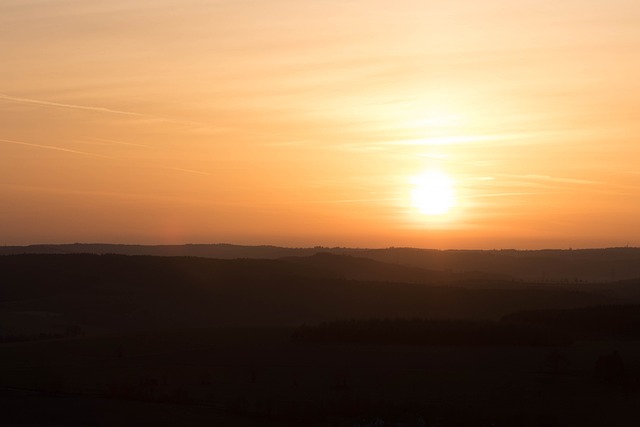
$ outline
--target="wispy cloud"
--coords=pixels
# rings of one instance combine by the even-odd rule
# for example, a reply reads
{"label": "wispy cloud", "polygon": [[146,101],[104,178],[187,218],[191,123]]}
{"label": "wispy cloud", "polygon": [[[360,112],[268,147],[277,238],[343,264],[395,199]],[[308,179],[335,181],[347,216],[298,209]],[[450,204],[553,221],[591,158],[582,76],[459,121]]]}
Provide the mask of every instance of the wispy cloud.
{"label": "wispy cloud", "polygon": [[310,200],[294,202],[297,204],[300,203],[327,204],[353,203],[359,203],[382,202],[386,202],[404,200],[400,198],[370,198],[368,199],[346,199],[324,200]]}
{"label": "wispy cloud", "polygon": [[468,195],[464,198],[483,198],[500,197],[523,196],[537,195],[554,194],[549,192],[503,192],[499,193],[490,193],[480,194]]}
{"label": "wispy cloud", "polygon": [[203,175],[211,175],[210,173],[202,171],[197,170],[189,169],[175,167],[163,166],[159,166],[163,169],[171,170],[181,172],[196,174]]}
{"label": "wispy cloud", "polygon": [[111,109],[103,107],[71,104],[35,99],[10,96],[10,95],[0,93],[0,99],[14,102],[44,106],[80,110],[122,115],[123,115],[147,118],[153,118],[153,117],[145,114],[127,111]]}
{"label": "wispy cloud", "polygon": [[585,187],[590,186],[592,187],[605,185],[605,183],[599,181],[565,177],[561,177],[545,175],[527,174],[495,174],[496,179],[493,182],[504,185],[522,187],[552,189],[565,189],[577,186]]}
{"label": "wispy cloud", "polygon": [[129,146],[147,148],[157,148],[152,146],[143,144],[126,142],[113,140],[109,139],[99,138],[90,138],[91,140],[100,142],[105,144],[118,145]]}
{"label": "wispy cloud", "polygon": [[561,177],[556,177],[545,175],[526,174],[528,175],[513,175],[516,177],[523,179],[527,179],[537,181],[551,182],[558,183],[576,184],[585,185],[590,185],[603,184],[597,181],[580,179]]}
{"label": "wispy cloud", "polygon": [[57,151],[75,154],[89,156],[94,157],[114,159],[114,157],[107,156],[83,151],[70,149],[61,147],[48,145],[38,144],[20,141],[5,139],[0,138],[0,142],[2,142],[10,144],[26,146],[36,148]]}
{"label": "wispy cloud", "polygon": [[191,205],[210,206],[233,206],[229,203],[222,203],[219,201],[211,199],[203,199],[168,196],[150,192],[121,192],[111,191],[89,190],[74,188],[65,188],[27,185],[0,183],[0,188],[5,188],[18,190],[22,192],[27,191],[40,193],[59,194],[76,195],[88,197],[94,197],[115,199],[141,201],[142,200],[153,202],[184,203]]}
{"label": "wispy cloud", "polygon": [[175,119],[136,112],[108,108],[104,107],[75,104],[64,103],[45,100],[11,96],[6,94],[0,93],[0,100],[48,107],[69,109],[108,114],[120,115],[155,121],[178,124],[192,127],[196,129],[205,129],[218,131],[222,130],[217,127],[213,127],[202,123],[186,120]]}
{"label": "wispy cloud", "polygon": [[[17,145],[40,149],[56,151],[79,155],[122,161],[123,159],[117,157],[98,154],[84,151],[65,148],[57,146],[39,144],[21,141],[12,140],[0,138],[0,142],[4,143]],[[178,167],[154,165],[149,167],[157,168],[179,172],[202,175],[210,175],[210,173],[203,171]]]}
{"label": "wispy cloud", "polygon": [[484,134],[480,135],[456,135],[430,136],[422,138],[397,140],[380,142],[375,145],[384,146],[401,146],[418,147],[436,145],[447,145],[466,144],[482,142],[501,141],[517,139],[522,137],[522,134]]}

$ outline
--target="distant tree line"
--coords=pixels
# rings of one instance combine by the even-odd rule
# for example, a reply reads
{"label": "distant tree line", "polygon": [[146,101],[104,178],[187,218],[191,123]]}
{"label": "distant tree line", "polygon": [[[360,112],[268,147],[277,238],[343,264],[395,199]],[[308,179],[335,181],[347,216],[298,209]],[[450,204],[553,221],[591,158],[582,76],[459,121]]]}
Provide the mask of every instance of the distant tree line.
{"label": "distant tree line", "polygon": [[553,329],[533,325],[503,322],[463,320],[409,319],[399,318],[387,319],[343,320],[322,323],[317,325],[303,325],[292,334],[292,341],[299,343],[339,343],[397,345],[443,345],[466,346],[527,346],[531,345],[546,346],[568,345],[573,341],[566,335]]}

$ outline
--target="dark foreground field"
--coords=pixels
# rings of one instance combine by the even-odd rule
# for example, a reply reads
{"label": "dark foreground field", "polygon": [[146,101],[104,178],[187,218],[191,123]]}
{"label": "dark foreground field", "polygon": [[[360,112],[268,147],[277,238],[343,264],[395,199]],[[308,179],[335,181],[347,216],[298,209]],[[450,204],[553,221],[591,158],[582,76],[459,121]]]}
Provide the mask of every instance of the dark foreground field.
{"label": "dark foreground field", "polygon": [[[461,426],[635,426],[640,398],[635,381],[640,373],[640,344],[633,342],[578,342],[566,347],[472,347],[292,344],[289,329],[239,329],[170,331],[115,337],[94,337],[0,345],[3,425],[223,425],[236,426],[269,425],[349,426],[379,417],[390,425],[422,425]],[[619,383],[597,379],[596,360],[617,349],[624,362],[625,380]]]}
{"label": "dark foreground field", "polygon": [[638,426],[640,401],[640,310],[636,280],[607,283],[539,284],[487,274],[439,272],[357,258],[323,254],[304,259],[258,260],[221,260],[197,258],[99,255],[0,255],[0,425],[43,426],[182,425],[189,426],[410,426],[471,427]]}

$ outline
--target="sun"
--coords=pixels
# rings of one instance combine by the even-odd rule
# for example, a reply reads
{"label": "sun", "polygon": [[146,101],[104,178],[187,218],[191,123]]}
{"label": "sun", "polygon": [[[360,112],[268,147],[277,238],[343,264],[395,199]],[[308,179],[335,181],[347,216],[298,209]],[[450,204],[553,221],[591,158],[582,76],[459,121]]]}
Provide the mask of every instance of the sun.
{"label": "sun", "polygon": [[412,201],[413,205],[420,213],[428,215],[442,215],[448,213],[455,205],[455,195],[453,186],[453,182],[448,175],[438,170],[430,170],[412,178],[413,187],[412,192]]}

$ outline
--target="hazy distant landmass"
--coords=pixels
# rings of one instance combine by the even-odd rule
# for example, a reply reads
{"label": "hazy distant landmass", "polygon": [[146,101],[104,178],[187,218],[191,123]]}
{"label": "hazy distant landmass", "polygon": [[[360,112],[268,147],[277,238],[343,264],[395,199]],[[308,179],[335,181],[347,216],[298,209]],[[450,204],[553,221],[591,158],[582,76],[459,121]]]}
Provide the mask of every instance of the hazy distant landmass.
{"label": "hazy distant landmass", "polygon": [[262,259],[277,259],[287,257],[306,257],[320,253],[342,254],[436,271],[447,271],[459,273],[482,272],[486,274],[508,276],[528,281],[545,282],[614,281],[640,277],[640,248],[625,247],[616,248],[567,250],[439,250],[395,247],[380,249],[329,247],[293,248],[264,245],[260,246],[247,246],[227,244],[144,245],[95,244],[76,244],[9,246],[0,247],[0,254],[47,254],[79,253],[168,256],[190,256],[225,259],[249,258]]}
{"label": "hazy distant landmass", "polygon": [[158,329],[170,327],[247,326],[294,326],[303,323],[347,318],[406,317],[497,319],[501,316],[521,310],[572,308],[607,303],[635,302],[635,288],[624,282],[602,286],[567,286],[530,283],[484,274],[442,272],[403,266],[350,256],[323,253],[304,258],[268,259],[210,259],[206,258],[77,254],[32,254],[0,256],[0,269],[3,273],[3,285],[0,290],[0,325],[3,329],[24,328],[48,332],[75,324],[99,331]]}

